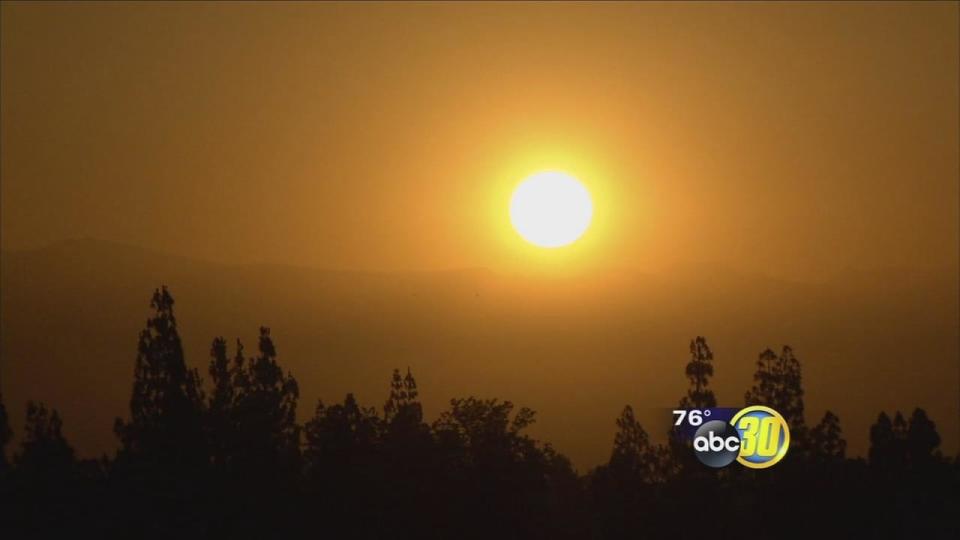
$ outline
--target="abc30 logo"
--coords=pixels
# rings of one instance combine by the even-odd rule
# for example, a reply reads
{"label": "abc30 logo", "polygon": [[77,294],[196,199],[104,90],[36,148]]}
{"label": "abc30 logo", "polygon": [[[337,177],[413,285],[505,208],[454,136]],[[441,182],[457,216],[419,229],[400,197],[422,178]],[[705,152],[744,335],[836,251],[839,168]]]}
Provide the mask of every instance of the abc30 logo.
{"label": "abc30 logo", "polygon": [[770,467],[781,461],[786,454],[790,443],[790,433],[786,420],[776,411],[766,406],[750,406],[739,410],[733,409],[677,410],[673,411],[676,416],[675,425],[692,430],[693,450],[699,461],[713,468],[725,467],[735,460],[744,466],[754,469],[762,469]]}

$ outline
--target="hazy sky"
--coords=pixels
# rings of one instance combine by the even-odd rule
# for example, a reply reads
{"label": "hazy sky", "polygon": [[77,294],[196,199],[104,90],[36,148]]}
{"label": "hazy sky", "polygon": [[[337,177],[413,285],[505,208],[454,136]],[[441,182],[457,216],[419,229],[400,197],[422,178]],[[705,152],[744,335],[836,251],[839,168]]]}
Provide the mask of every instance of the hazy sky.
{"label": "hazy sky", "polygon": [[[956,3],[788,4],[348,4],[3,4],[2,21],[2,241],[4,248],[32,247],[83,235],[227,262],[263,261],[377,270],[477,267],[524,272],[549,267],[631,267],[654,269],[701,260],[793,278],[817,278],[850,266],[956,265],[958,241],[958,7]],[[510,231],[506,204],[511,189],[524,175],[543,169],[566,169],[586,182],[597,203],[594,228],[572,248],[546,255],[526,245]]]}
{"label": "hazy sky", "polygon": [[[202,367],[214,335],[245,336],[261,324],[273,326],[284,359],[305,390],[301,411],[350,391],[377,405],[392,367],[414,366],[431,416],[455,395],[501,396],[543,411],[538,433],[585,466],[606,460],[617,413],[630,402],[650,427],[685,389],[686,343],[697,334],[707,335],[717,354],[716,388],[722,404],[735,405],[750,383],[758,351],[790,343],[802,359],[810,424],[829,406],[841,416],[854,454],[864,453],[869,425],[879,412],[925,407],[941,428],[947,453],[957,449],[958,250],[960,245],[960,77],[957,3],[563,3],[519,4],[141,3],[2,3],[0,240],[4,249],[35,248],[78,236],[102,239],[4,255],[1,355],[9,404],[38,398],[67,411],[69,435],[88,456],[115,444],[109,425],[128,402],[130,363],[150,292],[159,282],[173,286],[190,363]],[[551,251],[531,247],[511,230],[508,207],[510,192],[524,176],[547,169],[567,171],[583,180],[594,198],[594,225],[573,246]],[[223,263],[263,262],[382,271],[482,268],[493,270],[389,276],[215,264],[158,255],[158,251]],[[824,282],[792,283],[755,275]],[[120,249],[115,241],[151,249]]]}

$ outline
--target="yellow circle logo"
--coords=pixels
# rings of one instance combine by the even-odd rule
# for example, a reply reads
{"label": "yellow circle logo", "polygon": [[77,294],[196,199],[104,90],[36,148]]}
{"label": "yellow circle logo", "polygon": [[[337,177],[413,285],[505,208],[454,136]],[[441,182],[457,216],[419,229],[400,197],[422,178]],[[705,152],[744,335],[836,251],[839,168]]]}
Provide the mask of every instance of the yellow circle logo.
{"label": "yellow circle logo", "polygon": [[777,463],[786,455],[790,441],[789,428],[785,419],[777,412],[769,407],[761,406],[749,406],[739,411],[730,422],[738,432],[742,442],[737,461],[744,466],[755,469],[767,468]]}

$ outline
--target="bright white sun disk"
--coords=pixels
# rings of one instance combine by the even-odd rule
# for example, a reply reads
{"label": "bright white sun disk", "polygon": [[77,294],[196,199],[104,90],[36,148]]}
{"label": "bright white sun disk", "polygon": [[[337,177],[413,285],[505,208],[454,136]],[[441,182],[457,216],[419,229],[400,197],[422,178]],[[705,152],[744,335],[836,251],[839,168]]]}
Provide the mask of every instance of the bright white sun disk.
{"label": "bright white sun disk", "polygon": [[589,226],[592,219],[593,207],[590,195],[586,188],[572,176],[559,172],[542,172],[531,176],[524,180],[513,193],[510,204],[510,215],[512,224],[519,234],[529,242],[540,247],[553,248],[568,245],[582,236]]}

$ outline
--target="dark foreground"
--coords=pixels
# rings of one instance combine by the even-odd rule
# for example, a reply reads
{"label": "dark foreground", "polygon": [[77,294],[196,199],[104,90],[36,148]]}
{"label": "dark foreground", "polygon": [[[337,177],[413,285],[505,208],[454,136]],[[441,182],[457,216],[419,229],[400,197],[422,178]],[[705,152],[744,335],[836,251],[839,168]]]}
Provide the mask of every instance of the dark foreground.
{"label": "dark foreground", "polygon": [[[348,394],[341,404],[317,404],[313,418],[301,426],[296,420],[299,392],[296,380],[279,366],[269,330],[262,328],[256,354],[248,356],[238,342],[231,355],[223,338],[213,340],[207,380],[185,366],[170,294],[162,288],[151,299],[152,315],[140,337],[129,414],[114,425],[120,450],[97,460],[79,460],[62,434],[60,414],[40,404],[30,404],[20,446],[10,449],[9,419],[0,405],[0,494],[0,538],[95,537],[190,538],[306,536],[336,538],[484,538],[960,538],[960,462],[941,454],[935,425],[920,408],[908,416],[880,414],[869,435],[871,444],[868,459],[848,459],[839,419],[829,412],[812,427],[804,421],[800,365],[789,347],[759,354],[754,387],[746,391],[746,404],[761,403],[780,411],[791,425],[792,443],[786,459],[768,470],[749,470],[735,465],[716,471],[697,463],[688,446],[671,438],[663,445],[653,444],[628,405],[621,413],[609,463],[579,476],[562,453],[524,434],[536,415],[505,400],[451,399],[450,407],[430,424],[423,417],[413,374],[394,371],[382,409],[364,407]],[[691,385],[679,406],[693,408],[717,406],[709,385],[713,356],[703,337],[692,340],[686,372]]]}

